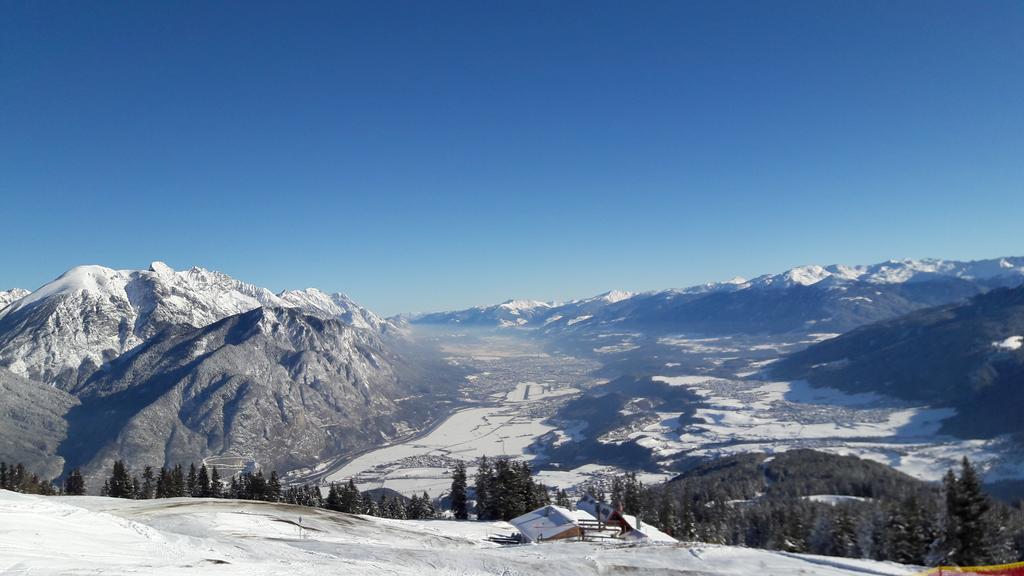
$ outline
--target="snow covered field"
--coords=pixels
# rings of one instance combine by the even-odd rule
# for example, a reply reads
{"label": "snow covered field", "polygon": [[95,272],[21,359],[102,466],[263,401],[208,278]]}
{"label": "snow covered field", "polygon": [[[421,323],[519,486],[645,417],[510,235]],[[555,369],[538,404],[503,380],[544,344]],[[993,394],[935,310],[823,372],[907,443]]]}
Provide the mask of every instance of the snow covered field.
{"label": "snow covered field", "polygon": [[108,574],[133,575],[209,574],[229,576],[355,574],[362,576],[391,575],[507,575],[671,574],[739,576],[760,575],[879,576],[913,574],[914,568],[879,562],[781,553],[710,545],[638,545],[567,542],[501,547],[486,541],[487,535],[511,531],[507,523],[387,520],[286,505],[243,501],[184,499],[134,501],[92,497],[39,497],[0,491],[0,573],[11,576]]}
{"label": "snow covered field", "polygon": [[1000,453],[997,441],[961,440],[937,434],[942,421],[955,414],[954,410],[917,407],[875,394],[849,394],[836,390],[812,387],[805,382],[770,382],[758,380],[739,380],[701,376],[657,376],[657,380],[676,386],[685,386],[702,397],[705,405],[695,412],[698,422],[689,426],[680,434],[677,426],[665,426],[674,414],[665,414],[665,420],[629,435],[665,457],[684,451],[692,455],[719,457],[745,452],[774,452],[797,448],[809,448],[841,454],[852,454],[881,462],[921,479],[937,480],[965,454],[989,469],[989,478],[1013,477],[1020,473],[1018,460]]}

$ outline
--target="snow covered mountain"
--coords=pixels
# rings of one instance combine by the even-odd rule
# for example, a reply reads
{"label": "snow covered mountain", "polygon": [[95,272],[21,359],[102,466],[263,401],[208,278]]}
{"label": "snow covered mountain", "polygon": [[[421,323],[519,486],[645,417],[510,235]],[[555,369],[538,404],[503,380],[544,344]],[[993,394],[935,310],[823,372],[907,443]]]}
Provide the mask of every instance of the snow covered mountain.
{"label": "snow covered mountain", "polygon": [[115,459],[123,459],[137,468],[192,461],[208,457],[232,457],[282,471],[314,465],[324,458],[372,445],[395,432],[397,404],[392,399],[407,395],[401,392],[395,367],[400,361],[373,332],[352,327],[336,319],[322,319],[293,308],[262,308],[225,318],[206,327],[165,331],[117,360],[72,391],[82,400],[68,415],[69,432],[60,452],[71,465],[81,465],[88,475],[106,471]]}
{"label": "snow covered mountain", "polygon": [[509,300],[500,304],[489,306],[481,306],[454,312],[443,312],[424,315],[413,319],[414,323],[429,324],[442,324],[485,325],[505,327],[513,327],[529,325],[533,320],[547,316],[552,309],[556,308],[557,304],[531,300]]}
{"label": "snow covered mountain", "polygon": [[0,311],[13,302],[22,298],[30,293],[28,290],[17,288],[5,291],[0,291]]}
{"label": "snow covered mountain", "polygon": [[[286,472],[377,443],[401,427],[418,427],[431,413],[417,368],[395,351],[400,345],[393,325],[341,294],[330,294],[314,289],[274,292],[201,267],[178,272],[157,261],[146,270],[116,270],[100,266],[77,266],[33,292],[13,291],[3,293],[11,300],[0,311],[0,389],[6,421],[0,424],[0,459],[26,461],[53,477],[75,465],[94,475],[118,458],[137,466],[174,464],[216,457],[241,465],[260,465]],[[413,385],[419,385],[418,394],[409,395]]]}
{"label": "snow covered mountain", "polygon": [[547,304],[509,309],[503,305],[429,314],[413,319],[413,323],[533,328],[549,334],[572,333],[591,330],[618,329],[650,332],[737,333],[776,333],[801,331],[842,332],[864,324],[897,316],[920,308],[959,301],[997,287],[1011,287],[1024,283],[1024,257],[1009,257],[969,262],[930,259],[891,261],[865,266],[806,266],[749,280],[740,278],[686,288],[636,294],[612,292],[588,299],[559,304]]}
{"label": "snow covered mountain", "polygon": [[67,389],[75,388],[107,362],[136,347],[163,330],[173,327],[204,327],[223,318],[264,306],[294,308],[325,318],[337,318],[357,328],[379,331],[388,327],[387,322],[340,294],[329,295],[314,289],[276,293],[235,279],[225,274],[196,267],[185,271],[176,271],[161,262],[154,262],[148,270],[115,270],[99,266],[78,266],[31,293],[22,295],[0,311],[0,365],[17,374]]}

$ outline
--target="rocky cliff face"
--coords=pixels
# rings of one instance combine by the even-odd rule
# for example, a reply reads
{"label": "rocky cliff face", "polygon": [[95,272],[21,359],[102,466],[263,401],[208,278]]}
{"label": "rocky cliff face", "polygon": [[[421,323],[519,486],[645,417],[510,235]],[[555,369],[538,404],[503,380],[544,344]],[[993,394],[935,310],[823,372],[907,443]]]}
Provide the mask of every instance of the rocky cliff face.
{"label": "rocky cliff face", "polygon": [[296,309],[259,308],[198,329],[168,331],[149,340],[135,352],[117,360],[75,389],[83,402],[69,413],[70,433],[59,451],[72,464],[85,465],[88,476],[102,473],[117,459],[126,459],[134,469],[213,457],[232,457],[245,464],[284,471],[314,465],[321,459],[378,443],[394,430],[395,397],[399,397],[399,384],[392,365],[398,361],[372,332],[347,326],[340,321],[307,315]]}

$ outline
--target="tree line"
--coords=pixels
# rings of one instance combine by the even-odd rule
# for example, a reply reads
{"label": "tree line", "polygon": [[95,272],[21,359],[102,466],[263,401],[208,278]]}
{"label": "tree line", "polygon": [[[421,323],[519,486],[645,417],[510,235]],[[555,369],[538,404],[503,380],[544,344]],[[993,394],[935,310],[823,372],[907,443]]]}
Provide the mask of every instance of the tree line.
{"label": "tree line", "polygon": [[[984,565],[1024,560],[1024,505],[1010,506],[994,501],[985,493],[974,466],[965,457],[956,473],[950,469],[940,486],[923,483],[898,487],[880,478],[876,484],[868,480],[847,486],[853,492],[862,492],[860,498],[837,498],[832,501],[814,501],[799,493],[821,494],[812,489],[799,489],[799,476],[792,477],[790,486],[779,493],[756,494],[764,487],[744,486],[745,477],[698,477],[646,487],[632,474],[613,479],[609,496],[605,486],[594,484],[584,488],[601,501],[609,498],[613,504],[683,541],[697,541],[803,553],[881,560],[917,565]],[[835,482],[849,482],[847,478],[838,477]]]}
{"label": "tree line", "polygon": [[0,462],[0,489],[29,494],[54,495],[72,493],[54,485],[50,480],[41,478],[38,474],[28,471],[22,463],[18,463],[9,465],[5,462]]}
{"label": "tree line", "polygon": [[101,491],[101,495],[120,498],[139,499],[190,497],[205,498],[226,498],[276,502],[321,508],[342,512],[400,519],[429,519],[438,517],[438,511],[433,501],[426,492],[408,499],[396,494],[390,496],[384,491],[378,499],[360,492],[352,480],[344,484],[331,483],[325,499],[319,486],[310,484],[283,487],[275,470],[266,475],[260,470],[253,472],[247,471],[234,475],[228,481],[223,481],[217,468],[190,464],[187,474],[181,464],[170,468],[161,467],[158,472],[147,466],[140,477],[133,475],[123,461],[116,461]]}

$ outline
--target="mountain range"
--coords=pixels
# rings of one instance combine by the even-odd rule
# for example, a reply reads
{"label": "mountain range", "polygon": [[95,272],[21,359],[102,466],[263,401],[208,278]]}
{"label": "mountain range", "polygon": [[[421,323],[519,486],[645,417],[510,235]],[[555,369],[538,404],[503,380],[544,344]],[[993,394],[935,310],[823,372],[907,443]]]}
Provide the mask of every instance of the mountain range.
{"label": "mountain range", "polygon": [[805,266],[748,280],[742,278],[678,289],[639,293],[613,291],[588,299],[559,303],[520,300],[450,312],[441,312],[412,317],[412,323],[531,329],[542,334],[568,334],[596,330],[632,330],[650,333],[701,333],[710,335],[748,333],[824,332],[841,333],[865,324],[894,317],[926,307],[960,301],[998,287],[1014,287],[1024,282],[1024,257],[1011,257],[965,262],[932,259],[891,261],[867,266]]}
{"label": "mountain range", "polygon": [[0,311],[0,387],[4,392],[3,456],[34,464],[40,472],[56,475],[77,465],[93,477],[119,458],[137,468],[217,458],[237,466],[263,466],[284,471],[315,465],[326,458],[375,444],[396,432],[396,426],[416,426],[430,411],[403,409],[396,399],[409,396],[399,375],[410,372],[395,344],[400,337],[395,326],[343,296],[312,289],[276,293],[200,267],[178,272],[156,261],[146,270],[115,270],[99,266],[78,266],[31,293],[22,290],[3,293],[10,301]]}

